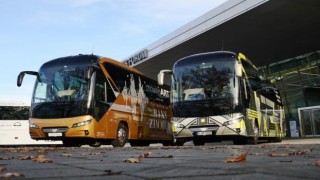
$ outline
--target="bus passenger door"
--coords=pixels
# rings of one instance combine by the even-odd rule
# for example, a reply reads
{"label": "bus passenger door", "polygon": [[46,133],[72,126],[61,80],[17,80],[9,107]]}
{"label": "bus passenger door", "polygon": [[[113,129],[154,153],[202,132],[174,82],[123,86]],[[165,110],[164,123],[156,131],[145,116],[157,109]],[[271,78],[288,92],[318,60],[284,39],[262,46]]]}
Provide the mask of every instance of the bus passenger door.
{"label": "bus passenger door", "polygon": [[115,99],[115,96],[105,76],[102,75],[102,73],[97,73],[97,77],[95,85],[95,92],[94,97],[95,95],[95,100],[94,115],[96,119],[98,124],[96,128],[97,137],[101,136],[105,138],[106,134],[107,120],[109,119],[105,116]]}

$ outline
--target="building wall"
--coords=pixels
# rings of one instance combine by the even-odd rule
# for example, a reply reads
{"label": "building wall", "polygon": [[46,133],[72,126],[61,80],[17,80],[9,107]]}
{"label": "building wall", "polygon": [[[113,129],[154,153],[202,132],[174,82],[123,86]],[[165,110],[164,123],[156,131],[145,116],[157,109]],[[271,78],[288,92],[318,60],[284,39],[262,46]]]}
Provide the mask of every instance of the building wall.
{"label": "building wall", "polygon": [[[299,123],[298,108],[314,106],[320,105],[320,51],[315,51],[317,52],[313,52],[277,62],[272,64],[268,65],[266,69],[268,73],[268,77],[271,79],[279,79],[276,81],[276,85],[280,90],[285,108],[287,121],[288,122],[287,127],[289,127],[289,121],[296,121],[299,130],[303,123]],[[320,119],[313,124],[315,126],[320,126]]]}

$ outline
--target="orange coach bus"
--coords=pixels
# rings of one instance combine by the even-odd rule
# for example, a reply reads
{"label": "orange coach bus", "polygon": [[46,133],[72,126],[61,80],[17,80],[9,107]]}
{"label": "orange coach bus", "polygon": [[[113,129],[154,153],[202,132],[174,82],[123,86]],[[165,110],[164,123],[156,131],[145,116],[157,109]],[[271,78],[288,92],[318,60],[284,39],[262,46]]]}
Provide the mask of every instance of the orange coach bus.
{"label": "orange coach bus", "polygon": [[128,142],[133,146],[147,146],[151,143],[162,143],[169,146],[172,142],[172,133],[171,124],[172,112],[169,106],[169,86],[159,86],[157,82],[144,76],[141,72],[122,63],[109,58],[92,55],[78,55],[55,59],[47,62],[42,65],[38,72],[32,71],[22,71],[17,78],[17,85],[21,86],[25,74],[34,75],[37,77],[35,82],[30,111],[30,125],[29,129],[31,138],[37,140],[62,140],[64,146],[80,146],[86,144],[95,147],[102,145],[111,145],[114,147],[122,147]]}

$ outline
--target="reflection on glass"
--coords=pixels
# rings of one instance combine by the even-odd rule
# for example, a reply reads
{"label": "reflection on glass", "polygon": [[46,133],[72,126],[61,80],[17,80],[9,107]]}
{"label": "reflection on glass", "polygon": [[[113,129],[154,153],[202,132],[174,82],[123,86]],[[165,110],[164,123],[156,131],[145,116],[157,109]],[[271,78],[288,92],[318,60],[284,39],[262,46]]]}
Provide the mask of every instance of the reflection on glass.
{"label": "reflection on glass", "polygon": [[[233,113],[238,105],[239,97],[238,79],[235,75],[235,67],[236,59],[229,56],[227,57],[214,57],[208,56],[198,60],[197,57],[189,57],[193,60],[181,60],[175,64],[173,73],[175,78],[173,82],[172,100],[174,109],[174,113],[181,117],[186,116],[206,116],[230,113]],[[196,102],[200,102],[198,107]]]}
{"label": "reflection on glass", "polygon": [[32,112],[31,116],[36,118],[49,117],[54,118],[73,117],[87,114],[90,105],[88,101],[90,96],[90,90],[89,85],[90,81],[85,79],[84,75],[87,67],[88,67],[88,62],[83,60],[82,61],[74,59],[76,60],[62,61],[55,62],[55,65],[49,64],[45,64],[41,67],[39,71],[41,82],[36,82],[33,96],[32,101]]}

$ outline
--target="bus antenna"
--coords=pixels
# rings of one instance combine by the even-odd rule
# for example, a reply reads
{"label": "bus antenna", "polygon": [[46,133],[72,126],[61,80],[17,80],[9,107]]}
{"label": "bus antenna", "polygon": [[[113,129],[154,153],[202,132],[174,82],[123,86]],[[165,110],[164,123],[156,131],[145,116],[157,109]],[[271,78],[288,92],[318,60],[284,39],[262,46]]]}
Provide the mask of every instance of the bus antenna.
{"label": "bus antenna", "polygon": [[92,56],[94,52],[94,47],[95,47],[93,43],[92,48]]}

